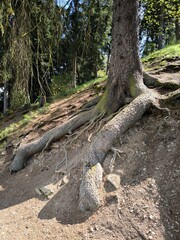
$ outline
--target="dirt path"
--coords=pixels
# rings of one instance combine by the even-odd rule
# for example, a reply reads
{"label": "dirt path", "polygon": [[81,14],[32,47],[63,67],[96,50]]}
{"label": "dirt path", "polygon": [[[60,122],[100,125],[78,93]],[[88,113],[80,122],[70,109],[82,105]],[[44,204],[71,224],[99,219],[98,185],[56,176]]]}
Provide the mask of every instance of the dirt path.
{"label": "dirt path", "polygon": [[[117,239],[122,240],[135,239],[151,240],[179,240],[180,232],[180,194],[179,190],[180,180],[179,158],[180,154],[180,109],[174,109],[170,118],[152,108],[138,123],[116,142],[115,147],[120,149],[123,153],[116,159],[113,172],[122,179],[118,189],[114,189],[111,183],[107,181],[107,177],[104,173],[104,204],[95,214],[89,213],[82,213],[78,211],[78,194],[81,177],[83,155],[89,144],[87,140],[90,133],[96,129],[85,131],[78,139],[67,146],[68,161],[61,165],[60,164],[64,157],[64,153],[61,147],[67,140],[67,136],[53,144],[51,149],[35,156],[29,161],[27,167],[14,175],[10,175],[7,168],[9,164],[11,152],[1,152],[0,159],[0,240],[21,240],[71,239],[86,240],[90,239],[105,240]],[[71,98],[71,102],[65,100],[57,102],[51,105],[47,114],[39,116],[23,129],[24,136],[20,136],[23,142],[27,142],[39,136],[47,130],[66,120],[78,107],[89,99],[94,97],[94,91],[87,91]],[[48,197],[44,192],[39,193],[43,186],[52,192]],[[12,144],[16,145],[19,139],[14,139]],[[62,172],[56,173],[57,168]]]}

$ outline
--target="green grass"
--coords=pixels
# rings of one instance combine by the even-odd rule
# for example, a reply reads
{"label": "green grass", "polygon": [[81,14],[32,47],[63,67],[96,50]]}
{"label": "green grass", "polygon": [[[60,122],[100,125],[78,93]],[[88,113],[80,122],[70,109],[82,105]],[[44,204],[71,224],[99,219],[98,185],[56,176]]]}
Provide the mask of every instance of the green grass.
{"label": "green grass", "polygon": [[157,61],[163,59],[173,58],[178,56],[179,58],[180,56],[180,43],[175,44],[170,46],[165,47],[165,48],[154,52],[143,58],[142,57],[142,62],[144,63],[151,62],[155,60]]}
{"label": "green grass", "polygon": [[27,125],[36,114],[37,116],[37,113],[35,112],[31,112],[28,114],[23,115],[23,119],[16,123],[14,123],[10,124],[10,125],[0,132],[0,142],[4,140],[2,139],[6,139],[6,138],[11,136],[13,134],[19,129]]}
{"label": "green grass", "polygon": [[[3,149],[6,142],[6,139],[12,136],[19,131],[19,129],[24,127],[25,126],[29,123],[30,123],[33,118],[41,114],[47,114],[48,112],[48,108],[50,104],[46,104],[46,106],[30,112],[26,114],[24,114],[22,119],[16,123],[13,123],[11,124],[0,132],[0,149]],[[64,84],[63,87],[63,92],[61,91],[54,96],[54,100],[67,97],[71,95],[82,91],[92,87],[96,84],[104,81],[108,78],[107,77],[103,72],[100,72],[98,78],[94,79],[83,84],[75,88],[68,88],[68,86]]]}
{"label": "green grass", "polygon": [[[88,81],[83,84],[76,87],[77,88],[68,87],[68,84],[66,83],[61,82],[58,87],[59,91],[55,94],[53,98],[54,100],[67,97],[72,95],[73,94],[80,92],[87,89],[96,84],[104,81],[108,78],[107,77],[104,72],[99,72],[98,77],[98,78]],[[56,80],[57,82],[57,79]]]}
{"label": "green grass", "polygon": [[22,128],[26,126],[26,125],[30,123],[33,118],[40,114],[47,114],[48,112],[48,105],[42,108],[36,109],[38,110],[30,111],[28,114],[24,114],[22,119],[19,121],[15,123],[10,124],[9,126],[2,130],[1,129],[0,136],[0,142],[3,142],[0,145],[0,150],[4,144],[5,141],[6,143],[6,139],[12,136],[18,131]]}

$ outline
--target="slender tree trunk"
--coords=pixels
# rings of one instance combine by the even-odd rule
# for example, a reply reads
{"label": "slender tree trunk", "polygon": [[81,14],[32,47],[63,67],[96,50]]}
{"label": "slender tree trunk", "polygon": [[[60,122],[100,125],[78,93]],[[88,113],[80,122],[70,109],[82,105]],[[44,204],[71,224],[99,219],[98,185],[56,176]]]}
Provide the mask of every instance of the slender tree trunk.
{"label": "slender tree trunk", "polygon": [[4,85],[4,90],[3,105],[3,114],[6,114],[9,106],[9,93],[8,82],[5,82]]}
{"label": "slender tree trunk", "polygon": [[75,52],[73,59],[73,82],[72,83],[73,87],[75,87],[76,89],[77,83],[77,53]]}
{"label": "slender tree trunk", "polygon": [[176,41],[177,43],[180,39],[180,23],[178,19],[176,19],[175,24],[175,29]]}
{"label": "slender tree trunk", "polygon": [[160,24],[159,29],[158,44],[158,48],[159,50],[163,48],[163,33],[164,25],[163,27],[164,23],[164,3],[162,3],[162,6],[160,8]]}

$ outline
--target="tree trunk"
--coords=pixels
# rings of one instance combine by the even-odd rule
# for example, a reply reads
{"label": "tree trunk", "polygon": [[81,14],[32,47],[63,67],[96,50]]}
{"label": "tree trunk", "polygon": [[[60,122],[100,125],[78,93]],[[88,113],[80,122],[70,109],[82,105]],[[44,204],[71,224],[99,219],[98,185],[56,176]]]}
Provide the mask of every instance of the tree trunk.
{"label": "tree trunk", "polygon": [[110,46],[108,46],[108,50],[107,59],[106,74],[107,75],[109,75],[109,69],[111,54],[111,50]]}
{"label": "tree trunk", "polygon": [[180,24],[178,19],[176,19],[175,22],[175,29],[176,41],[177,43],[180,39]]}
{"label": "tree trunk", "polygon": [[8,82],[5,82],[4,85],[4,90],[3,105],[3,114],[6,114],[8,109],[9,103],[9,91]]}
{"label": "tree trunk", "polygon": [[158,44],[158,50],[162,49],[163,47],[163,33],[164,25],[163,27],[164,23],[164,3],[162,3],[162,5],[160,7],[160,24],[159,29]]}
{"label": "tree trunk", "polygon": [[75,89],[77,85],[77,54],[75,51],[73,59],[73,78],[72,76],[73,80],[72,78],[72,84]]}
{"label": "tree trunk", "polygon": [[112,44],[111,59],[110,64],[109,75],[107,87],[107,93],[106,112],[111,113],[116,111],[125,103],[125,97],[134,96],[138,94],[134,92],[135,81],[142,78],[142,70],[139,58],[138,47],[138,17],[137,13],[138,9],[138,1],[122,0],[114,0],[113,13],[112,39]]}
{"label": "tree trunk", "polygon": [[27,10],[24,4],[20,4],[16,9],[16,16],[14,26],[12,30],[12,34],[10,46],[9,51],[11,57],[9,61],[13,70],[13,75],[10,81],[10,108],[15,109],[24,105],[30,103],[29,89],[29,81],[31,74],[32,61],[31,48],[31,41],[28,32],[31,28],[30,21]]}

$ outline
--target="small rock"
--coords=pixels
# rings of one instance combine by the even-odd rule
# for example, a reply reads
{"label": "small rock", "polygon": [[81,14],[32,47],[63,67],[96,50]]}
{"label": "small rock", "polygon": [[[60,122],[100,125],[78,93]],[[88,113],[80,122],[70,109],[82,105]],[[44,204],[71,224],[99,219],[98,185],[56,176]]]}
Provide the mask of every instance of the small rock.
{"label": "small rock", "polygon": [[90,227],[89,230],[90,233],[93,233],[94,232],[94,228],[92,227]]}
{"label": "small rock", "polygon": [[106,175],[107,174],[111,174],[109,173],[113,172],[114,166],[114,160],[112,156],[112,153],[110,152],[108,152],[104,160],[103,165],[103,169]]}
{"label": "small rock", "polygon": [[108,175],[107,176],[105,186],[106,191],[109,192],[114,191],[120,188],[120,176],[116,174],[110,174]]}
{"label": "small rock", "polygon": [[98,231],[99,228],[96,224],[94,227],[94,230]]}
{"label": "small rock", "polygon": [[6,154],[5,151],[1,152],[2,157],[3,156],[7,155]]}
{"label": "small rock", "polygon": [[39,187],[38,189],[38,186],[35,190],[38,194],[43,196],[47,198],[47,197],[53,193],[50,189],[43,187]]}

